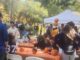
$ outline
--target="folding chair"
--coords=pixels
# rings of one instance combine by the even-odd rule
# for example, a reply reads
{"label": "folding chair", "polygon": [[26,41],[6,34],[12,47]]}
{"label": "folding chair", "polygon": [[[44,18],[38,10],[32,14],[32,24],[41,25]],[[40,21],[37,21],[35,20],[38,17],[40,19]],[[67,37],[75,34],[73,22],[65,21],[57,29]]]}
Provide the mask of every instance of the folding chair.
{"label": "folding chair", "polygon": [[24,60],[45,60],[43,58],[35,57],[26,57],[26,59]]}
{"label": "folding chair", "polygon": [[8,54],[7,56],[8,60],[22,60],[22,57],[20,55],[12,54]]}

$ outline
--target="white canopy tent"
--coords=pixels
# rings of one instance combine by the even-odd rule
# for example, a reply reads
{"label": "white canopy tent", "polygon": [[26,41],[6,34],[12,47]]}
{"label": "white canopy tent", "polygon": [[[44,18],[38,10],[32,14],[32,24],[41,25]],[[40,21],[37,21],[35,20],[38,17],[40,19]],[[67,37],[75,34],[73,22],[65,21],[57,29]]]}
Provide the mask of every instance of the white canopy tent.
{"label": "white canopy tent", "polygon": [[46,18],[44,19],[44,23],[53,23],[56,18],[59,19],[59,23],[66,23],[72,21],[77,24],[80,22],[80,16],[77,15],[72,12],[74,11],[68,10],[65,11],[55,16],[48,18]]}

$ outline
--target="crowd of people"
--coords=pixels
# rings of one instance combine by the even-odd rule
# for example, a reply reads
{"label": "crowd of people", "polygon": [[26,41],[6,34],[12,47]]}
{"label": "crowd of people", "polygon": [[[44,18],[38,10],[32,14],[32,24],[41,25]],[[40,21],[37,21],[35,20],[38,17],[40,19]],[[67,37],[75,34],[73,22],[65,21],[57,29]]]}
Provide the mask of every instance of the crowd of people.
{"label": "crowd of people", "polygon": [[[32,35],[36,35],[37,40],[35,44],[34,48],[38,48],[42,50],[45,50],[45,52],[49,51],[50,53],[52,50],[52,49],[56,50],[57,55],[59,52],[60,54],[60,50],[62,50],[61,55],[61,60],[75,60],[75,53],[76,51],[76,55],[78,51],[79,54],[80,48],[80,37],[77,26],[72,22],[69,22],[64,25],[65,24],[61,24],[61,27],[57,26],[55,26],[52,24],[51,24],[47,26],[43,24],[39,25],[41,24],[37,24],[33,25],[33,29],[27,29],[32,26],[30,25],[25,24],[27,25],[25,25],[20,23],[16,23],[13,21],[11,21],[9,26],[5,24],[2,23],[2,17],[3,17],[1,13],[0,14],[0,60],[6,60],[6,54],[7,56],[6,52],[8,51],[8,53],[14,54],[16,50],[16,48],[15,48],[17,44],[17,42],[21,41],[30,42],[30,36]],[[14,50],[14,51],[11,50],[15,49]],[[34,33],[31,32],[33,31]],[[9,50],[8,48],[9,46]],[[20,40],[21,39],[23,40]]]}

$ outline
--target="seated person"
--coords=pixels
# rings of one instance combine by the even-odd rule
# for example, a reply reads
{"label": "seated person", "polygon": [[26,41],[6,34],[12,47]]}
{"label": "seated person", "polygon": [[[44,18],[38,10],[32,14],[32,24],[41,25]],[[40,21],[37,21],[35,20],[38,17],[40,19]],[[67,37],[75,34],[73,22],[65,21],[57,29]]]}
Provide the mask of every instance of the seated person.
{"label": "seated person", "polygon": [[52,42],[53,44],[52,40],[50,40],[49,36],[46,34],[42,35],[44,36],[39,36],[37,39],[38,42],[37,42],[36,46],[39,48],[44,50],[46,47],[52,47]]}

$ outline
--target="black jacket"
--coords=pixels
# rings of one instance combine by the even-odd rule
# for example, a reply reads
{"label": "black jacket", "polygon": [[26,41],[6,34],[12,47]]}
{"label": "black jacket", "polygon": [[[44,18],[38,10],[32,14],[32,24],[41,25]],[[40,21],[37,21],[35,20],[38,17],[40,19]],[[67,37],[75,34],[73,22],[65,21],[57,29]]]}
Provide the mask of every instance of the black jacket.
{"label": "black jacket", "polygon": [[72,41],[71,39],[67,37],[64,33],[62,33],[58,34],[55,38],[55,44],[59,46],[61,48],[63,48],[61,49],[65,52],[63,53],[69,54],[73,54],[75,49],[78,49],[78,46],[76,38]]}

